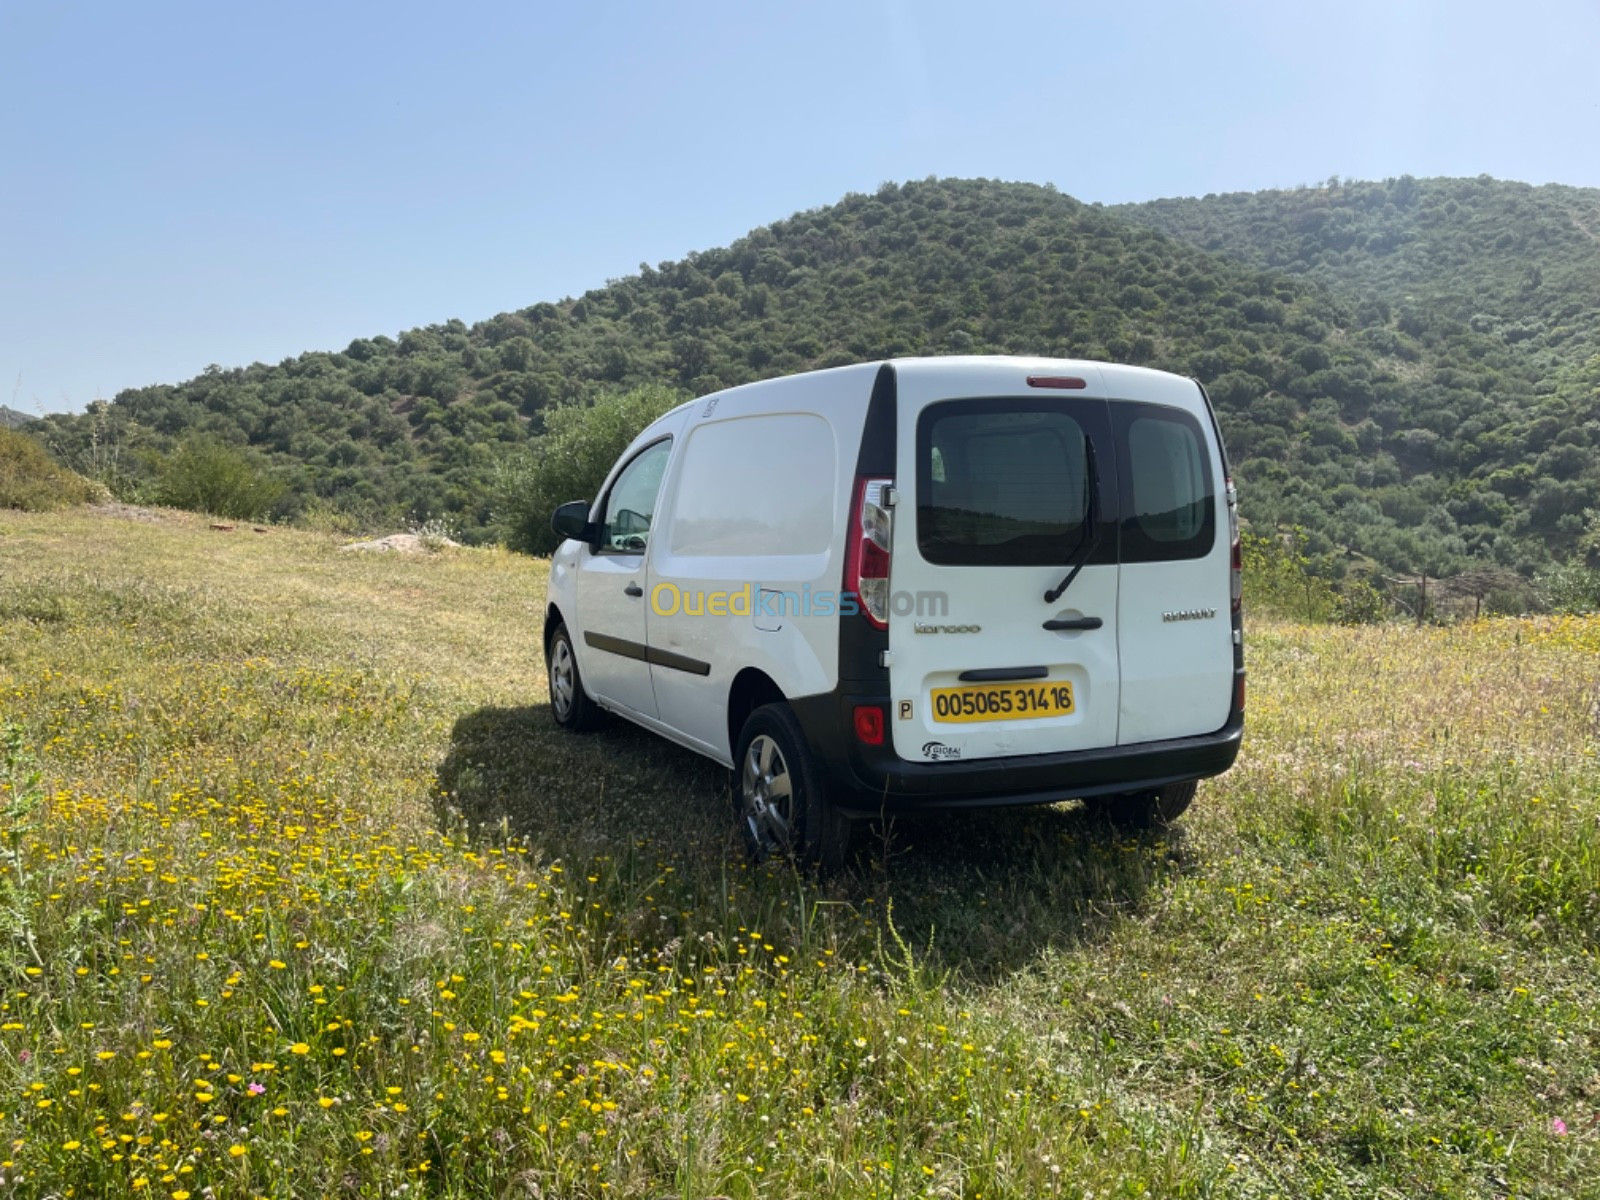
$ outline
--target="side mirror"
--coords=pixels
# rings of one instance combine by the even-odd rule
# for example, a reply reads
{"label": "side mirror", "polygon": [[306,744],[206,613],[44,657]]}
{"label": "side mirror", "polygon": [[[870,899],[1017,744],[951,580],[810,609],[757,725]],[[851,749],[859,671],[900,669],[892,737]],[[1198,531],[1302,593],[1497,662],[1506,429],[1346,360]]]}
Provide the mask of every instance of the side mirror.
{"label": "side mirror", "polygon": [[588,519],[591,502],[583,499],[562,504],[554,512],[551,519],[551,526],[554,532],[564,539],[573,539],[583,541],[593,541],[593,530]]}

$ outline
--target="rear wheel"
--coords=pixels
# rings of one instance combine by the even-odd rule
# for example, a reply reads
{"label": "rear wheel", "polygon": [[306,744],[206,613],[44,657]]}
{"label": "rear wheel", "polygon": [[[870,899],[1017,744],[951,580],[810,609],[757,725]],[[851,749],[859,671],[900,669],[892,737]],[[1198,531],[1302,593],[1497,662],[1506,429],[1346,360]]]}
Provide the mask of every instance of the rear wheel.
{"label": "rear wheel", "polygon": [[788,857],[802,867],[834,870],[843,864],[850,836],[850,821],[837,812],[827,796],[805,737],[791,710],[784,704],[767,704],[755,710],[746,721],[737,742],[731,781],[732,800],[747,849],[757,861],[775,857]]}
{"label": "rear wheel", "polygon": [[1090,798],[1085,802],[1089,811],[1119,826],[1140,829],[1163,828],[1172,824],[1189,808],[1196,794],[1197,781],[1191,780],[1166,785],[1162,788],[1130,793]]}
{"label": "rear wheel", "polygon": [[600,720],[600,710],[585,693],[575,654],[567,627],[563,624],[558,625],[551,637],[547,662],[552,713],[558,725],[575,733],[593,728]]}

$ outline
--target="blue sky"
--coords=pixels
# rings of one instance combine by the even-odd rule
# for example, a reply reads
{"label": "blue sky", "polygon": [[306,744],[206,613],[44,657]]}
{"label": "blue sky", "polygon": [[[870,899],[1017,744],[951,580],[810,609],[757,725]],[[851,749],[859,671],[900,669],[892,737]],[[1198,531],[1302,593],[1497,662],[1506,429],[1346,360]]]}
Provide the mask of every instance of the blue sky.
{"label": "blue sky", "polygon": [[267,361],[458,316],[469,321],[591,287],[879,183],[935,175],[1046,181],[1083,200],[1111,202],[1390,175],[1477,175],[1600,187],[1600,94],[1592,73],[1600,26],[1597,0],[1531,0],[1513,7],[1470,0],[1203,3],[861,0],[857,3],[361,3],[0,0],[0,402],[28,411],[68,409],[131,386],[185,379],[207,366]]}

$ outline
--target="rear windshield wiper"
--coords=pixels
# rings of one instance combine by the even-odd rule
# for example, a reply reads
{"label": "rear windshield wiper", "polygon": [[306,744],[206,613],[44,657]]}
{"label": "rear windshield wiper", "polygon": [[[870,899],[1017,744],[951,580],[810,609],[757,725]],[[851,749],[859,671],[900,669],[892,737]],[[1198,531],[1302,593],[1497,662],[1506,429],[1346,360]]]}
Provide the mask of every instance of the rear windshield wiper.
{"label": "rear windshield wiper", "polygon": [[1058,585],[1044,594],[1044,602],[1054,604],[1071,585],[1099,543],[1098,517],[1099,479],[1094,445],[1091,438],[1085,437],[1085,484],[1087,493],[1083,531],[1077,544],[1067,561],[1070,570]]}

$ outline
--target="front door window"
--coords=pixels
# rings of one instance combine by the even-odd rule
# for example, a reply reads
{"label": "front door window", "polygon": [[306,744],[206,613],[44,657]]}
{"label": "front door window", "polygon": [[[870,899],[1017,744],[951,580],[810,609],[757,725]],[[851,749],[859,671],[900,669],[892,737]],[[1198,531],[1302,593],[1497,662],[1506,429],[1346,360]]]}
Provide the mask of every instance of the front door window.
{"label": "front door window", "polygon": [[602,522],[601,547],[603,551],[626,553],[642,553],[646,548],[657,499],[670,453],[671,439],[663,439],[640,452],[619,474],[609,493]]}

